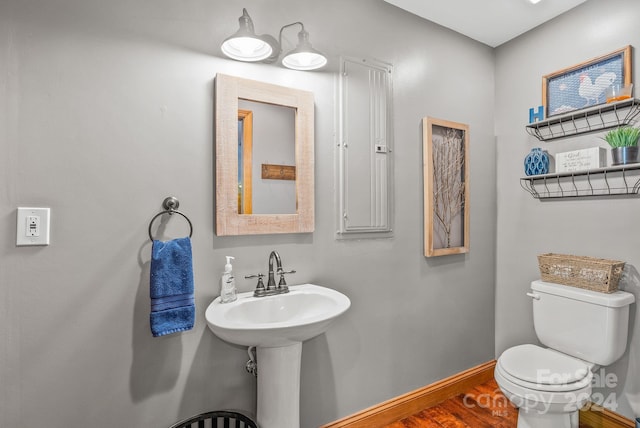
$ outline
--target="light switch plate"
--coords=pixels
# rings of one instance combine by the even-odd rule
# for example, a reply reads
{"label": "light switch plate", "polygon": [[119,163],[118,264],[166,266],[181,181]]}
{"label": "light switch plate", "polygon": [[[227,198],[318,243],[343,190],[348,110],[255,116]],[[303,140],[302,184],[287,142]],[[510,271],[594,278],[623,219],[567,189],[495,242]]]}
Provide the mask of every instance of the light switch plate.
{"label": "light switch plate", "polygon": [[19,207],[17,210],[16,237],[16,246],[40,246],[49,245],[50,227],[50,208]]}

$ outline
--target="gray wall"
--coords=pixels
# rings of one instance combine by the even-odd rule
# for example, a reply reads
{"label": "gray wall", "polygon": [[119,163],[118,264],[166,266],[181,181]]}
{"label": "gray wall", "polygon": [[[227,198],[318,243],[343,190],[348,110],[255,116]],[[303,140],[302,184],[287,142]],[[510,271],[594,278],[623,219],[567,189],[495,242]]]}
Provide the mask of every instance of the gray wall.
{"label": "gray wall", "polygon": [[[639,209],[635,198],[567,200],[540,202],[519,187],[519,178],[524,176],[523,160],[532,147],[542,147],[552,154],[582,148],[598,146],[608,147],[600,138],[602,133],[542,143],[527,135],[524,127],[528,121],[528,110],[541,104],[540,82],[542,76],[629,45],[639,48],[640,27],[636,24],[640,12],[640,3],[634,0],[591,0],[562,16],[496,49],[497,204],[498,209],[496,293],[496,356],[509,347],[521,343],[537,343],[532,323],[531,300],[525,296],[531,281],[539,277],[536,255],[545,251],[625,260],[628,264],[621,286],[640,297],[640,277],[636,269],[640,266],[640,249],[636,231]],[[618,380],[616,388],[597,388],[593,398],[612,408],[630,418],[640,415],[640,318],[635,315],[637,304],[631,307],[630,336],[627,352],[617,363],[605,368],[605,372],[614,374]],[[635,51],[633,79],[637,85],[639,62]]]}
{"label": "gray wall", "polygon": [[[287,269],[297,269],[290,283],[312,282],[338,289],[352,298],[352,308],[323,335],[307,342],[302,349],[302,427],[318,426],[494,358],[495,181],[494,98],[494,54],[490,48],[396,9],[381,1],[246,0],[243,5],[219,0],[152,1],[4,0],[0,2],[0,391],[0,427],[161,427],[204,410],[231,408],[253,411],[255,404],[255,380],[245,372],[246,350],[218,340],[206,327],[202,314],[217,294],[225,255],[234,255],[236,276],[266,270],[269,250],[278,249]],[[316,98],[316,226],[314,234],[218,238],[214,235],[213,132],[213,78],[219,72],[314,91]],[[335,241],[334,135],[336,68],[340,54],[376,58],[394,64],[395,191],[396,221],[393,240]],[[469,124],[471,140],[471,250],[468,254],[426,260],[423,255],[421,119],[427,115]],[[149,222],[167,195],[175,195],[194,224],[193,248],[198,320],[192,332],[152,339],[148,326]],[[303,20],[315,47],[329,53],[332,67],[322,72],[295,72],[279,66],[241,63],[221,58],[218,45],[236,29],[242,6],[249,8],[258,32],[275,34],[286,23]],[[51,207],[51,246],[15,248],[15,209],[19,206]],[[170,220],[164,237],[184,236],[187,225],[177,217]],[[240,292],[254,288],[254,281],[238,280]],[[295,31],[286,35],[287,43],[297,40]]]}

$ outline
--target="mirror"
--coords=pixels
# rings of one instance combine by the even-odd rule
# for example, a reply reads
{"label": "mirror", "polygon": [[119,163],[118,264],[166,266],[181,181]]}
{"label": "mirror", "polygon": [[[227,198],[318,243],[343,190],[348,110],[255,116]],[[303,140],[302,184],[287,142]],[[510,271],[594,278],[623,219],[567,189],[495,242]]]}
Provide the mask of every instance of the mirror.
{"label": "mirror", "polygon": [[296,212],[295,166],[295,109],[287,107],[240,99],[238,115],[238,146],[239,214],[292,214]]}
{"label": "mirror", "polygon": [[314,228],[314,100],[311,92],[289,88],[217,73],[216,80],[216,231],[217,236],[234,235],[313,232]]}

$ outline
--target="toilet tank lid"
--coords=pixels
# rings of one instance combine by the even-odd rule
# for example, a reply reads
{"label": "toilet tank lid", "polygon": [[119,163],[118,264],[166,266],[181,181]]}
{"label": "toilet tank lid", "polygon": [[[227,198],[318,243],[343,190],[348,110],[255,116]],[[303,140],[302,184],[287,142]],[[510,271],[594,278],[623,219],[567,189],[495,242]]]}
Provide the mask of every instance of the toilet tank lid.
{"label": "toilet tank lid", "polygon": [[608,293],[598,292],[560,284],[545,282],[540,280],[536,280],[531,283],[531,289],[534,291],[555,295],[607,307],[623,307],[631,304],[636,300],[633,294],[619,290],[612,293]]}

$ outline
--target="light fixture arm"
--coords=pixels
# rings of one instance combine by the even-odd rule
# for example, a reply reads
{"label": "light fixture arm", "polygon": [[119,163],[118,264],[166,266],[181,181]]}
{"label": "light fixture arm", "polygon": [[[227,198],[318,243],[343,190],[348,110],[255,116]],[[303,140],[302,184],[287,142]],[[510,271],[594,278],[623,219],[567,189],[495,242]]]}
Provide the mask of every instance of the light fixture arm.
{"label": "light fixture arm", "polygon": [[247,27],[248,29],[251,33],[255,33],[254,26],[252,20],[247,11],[246,8],[243,8],[243,14],[238,19],[240,28]]}
{"label": "light fixture arm", "polygon": [[279,33],[279,37],[276,44],[275,38],[271,38],[273,39],[272,45],[273,51],[270,57],[264,60],[265,63],[272,63],[277,61],[279,57],[282,52],[282,35],[285,28],[291,27],[295,25],[301,25],[301,31],[298,36],[300,41],[301,39],[303,31],[306,35],[306,39],[308,40],[308,33],[304,29],[304,25],[300,22],[294,22],[286,25],[281,28]]}
{"label": "light fixture arm", "polygon": [[301,22],[293,22],[295,23],[288,24],[284,26],[280,29],[278,43],[279,41],[280,48],[282,51],[282,39],[283,29],[291,27],[295,25],[299,25],[301,26],[301,30],[299,34],[298,35],[299,40],[302,41],[303,36],[308,42],[308,32],[305,31],[304,26]]}

